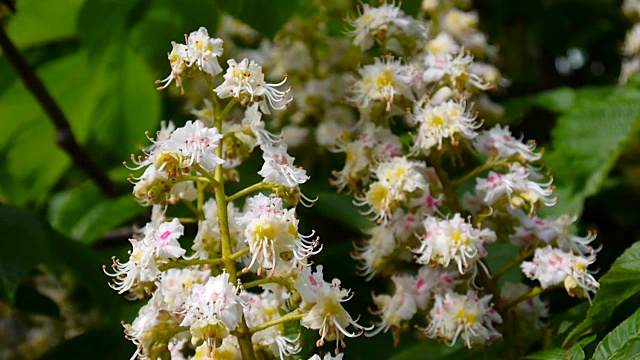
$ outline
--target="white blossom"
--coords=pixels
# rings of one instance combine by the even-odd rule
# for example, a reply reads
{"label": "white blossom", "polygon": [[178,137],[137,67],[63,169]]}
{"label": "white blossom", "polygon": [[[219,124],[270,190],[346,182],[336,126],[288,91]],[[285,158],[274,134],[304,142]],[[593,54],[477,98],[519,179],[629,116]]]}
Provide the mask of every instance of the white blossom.
{"label": "white blossom", "polygon": [[361,4],[360,15],[355,19],[350,19],[349,24],[354,28],[348,32],[348,35],[353,37],[353,44],[360,47],[364,50],[368,49],[373,45],[374,40],[378,40],[382,37],[388,38],[405,34],[413,38],[421,40],[426,34],[426,26],[408,16],[395,4],[382,3],[377,7],[373,7],[367,4]]}
{"label": "white blossom", "polygon": [[539,205],[552,206],[556,204],[557,199],[551,197],[553,190],[551,186],[552,180],[544,183],[540,183],[530,180],[530,176],[536,178],[538,174],[534,173],[531,169],[524,166],[519,163],[511,163],[506,174],[497,173],[491,170],[486,179],[481,178],[477,178],[475,188],[477,196],[481,198],[486,205],[493,207],[497,205],[505,204],[512,209],[520,208],[524,206],[528,207],[531,214]]}
{"label": "white blossom", "polygon": [[193,338],[197,339],[206,338],[222,339],[228,336],[230,331],[235,330],[239,323],[242,316],[242,300],[237,294],[237,290],[233,285],[229,283],[229,274],[224,272],[216,277],[210,277],[206,283],[202,284],[193,284],[190,288],[190,292],[184,304],[184,308],[183,313],[184,317],[179,326],[190,326],[190,331]]}
{"label": "white blossom", "polygon": [[[353,319],[343,307],[341,303],[347,301],[352,298],[349,291],[340,287],[340,280],[334,279],[330,285],[318,288],[319,290],[315,295],[315,303],[310,310],[301,321],[301,325],[307,328],[315,330],[319,330],[320,338],[316,343],[319,347],[323,345],[325,341],[336,341],[336,350],[337,352],[345,336],[353,338],[372,328],[367,328],[360,325]],[[354,328],[356,332],[351,332],[346,329],[350,326]]]}
{"label": "white blossom", "polygon": [[151,226],[147,226],[145,232],[145,237],[144,242],[150,241],[153,244],[155,257],[159,259],[179,258],[187,251],[180,247],[180,245],[177,240],[179,238],[184,234],[184,227],[176,217],[170,222],[163,222],[157,229]]}
{"label": "white blossom", "polygon": [[459,272],[462,274],[472,268],[478,260],[486,255],[486,251],[483,243],[496,241],[495,233],[487,229],[477,229],[463,219],[457,212],[451,219],[440,219],[436,217],[430,216],[425,219],[423,223],[425,230],[425,234],[418,249],[412,251],[418,255],[416,262],[422,264],[436,263],[446,268],[452,260],[456,262]]}
{"label": "white blossom", "polygon": [[200,27],[197,31],[190,33],[187,39],[188,56],[189,60],[187,66],[197,65],[200,70],[213,76],[215,76],[223,71],[218,62],[218,58],[223,54],[223,41],[217,38],[215,39],[210,37],[206,28]]}
{"label": "white blossom", "polygon": [[416,314],[418,307],[415,291],[416,285],[416,279],[407,275],[395,275],[391,278],[395,286],[394,294],[391,296],[385,294],[379,295],[373,295],[373,300],[379,310],[375,312],[381,318],[375,329],[365,334],[368,336],[373,336],[381,332],[387,332],[391,327],[399,328],[402,322],[408,321]]}
{"label": "white blossom", "polygon": [[515,233],[510,236],[512,243],[517,246],[526,246],[535,245],[537,241],[541,241],[546,244],[555,245],[565,251],[572,252],[576,252],[585,255],[595,252],[593,248],[590,244],[597,236],[594,232],[590,232],[584,237],[578,236],[571,233],[571,227],[578,219],[577,215],[570,215],[566,214],[556,217],[549,217],[541,220],[538,216],[530,217],[525,214],[520,214],[519,218],[521,225],[514,228]]}
{"label": "white blossom", "polygon": [[162,80],[156,81],[156,84],[163,84],[157,90],[163,89],[169,86],[171,82],[176,81],[176,86],[182,88],[182,80],[181,76],[187,67],[186,63],[187,64],[189,60],[188,55],[188,50],[187,46],[182,44],[171,41],[172,49],[170,53],[168,53],[168,60],[170,61],[171,71],[168,77]]}
{"label": "white blossom", "polygon": [[269,110],[267,106],[267,102],[273,108],[279,110],[285,108],[287,103],[285,97],[288,91],[281,91],[276,88],[286,83],[286,78],[279,83],[273,84],[265,82],[262,67],[253,61],[245,58],[239,64],[233,59],[229,59],[227,62],[229,66],[224,76],[224,82],[213,90],[222,99],[230,97],[238,98],[241,102],[248,103],[256,101],[260,103],[260,108],[262,112],[268,114]]}
{"label": "white blossom", "polygon": [[216,128],[207,128],[200,120],[189,121],[182,127],[175,130],[167,142],[160,150],[163,151],[165,149],[178,152],[181,157],[181,168],[189,168],[195,164],[199,165],[204,169],[210,172],[214,170],[216,165],[224,164],[224,161],[216,155],[216,150],[222,137]]}
{"label": "white blossom", "polygon": [[295,158],[291,157],[287,152],[287,144],[279,144],[275,146],[262,146],[264,163],[258,174],[262,176],[267,183],[274,183],[285,187],[292,188],[304,183],[309,179],[304,169],[293,165]]}
{"label": "white blossom", "polygon": [[429,314],[429,324],[425,331],[428,336],[439,339],[453,345],[460,336],[466,347],[470,348],[475,344],[484,344],[489,343],[501,336],[495,329],[493,324],[502,322],[501,316],[491,307],[490,302],[493,296],[489,295],[479,298],[475,291],[469,290],[465,295],[450,291],[443,295],[436,295],[434,305]]}
{"label": "white blossom", "polygon": [[543,289],[556,285],[563,284],[570,296],[589,297],[589,292],[596,292],[599,287],[598,283],[586,268],[595,261],[595,255],[584,256],[566,252],[560,249],[549,247],[541,248],[536,249],[533,260],[522,262],[521,267],[522,271],[528,278],[539,281]]}
{"label": "white blossom", "polygon": [[472,143],[475,149],[480,153],[493,159],[507,159],[514,158],[519,161],[528,162],[538,161],[542,157],[542,153],[534,153],[535,143],[531,141],[526,144],[522,142],[522,138],[518,139],[512,136],[508,126],[502,128],[499,124],[488,130],[481,131]]}
{"label": "white blossom", "polygon": [[[245,292],[241,295],[245,300],[248,305],[244,309],[245,318],[249,327],[254,327],[270,321],[276,320],[281,317],[280,312],[281,305],[278,299],[270,291],[266,291],[261,294],[253,294]],[[298,341],[299,337],[292,339],[284,335],[284,327],[282,325],[270,327],[252,335],[252,344],[269,348],[274,356],[284,359],[300,352],[301,348]]]}
{"label": "white blossom", "polygon": [[426,69],[421,75],[421,81],[425,83],[437,83],[443,81],[455,88],[464,88],[469,85],[482,90],[487,90],[491,85],[476,75],[470,72],[470,66],[473,62],[473,56],[462,51],[456,55],[451,53],[441,54],[427,54],[424,61],[424,65]]}
{"label": "white blossom", "polygon": [[446,32],[441,32],[436,36],[427,42],[426,48],[430,53],[435,55],[439,54],[456,53],[460,50],[460,47],[453,37],[452,37]]}
{"label": "white blossom", "polygon": [[250,249],[251,260],[247,268],[252,268],[256,263],[259,269],[271,270],[272,275],[275,271],[278,262],[284,266],[293,267],[303,264],[308,257],[318,253],[322,248],[315,249],[318,244],[317,239],[312,239],[313,233],[307,236],[298,233],[298,220],[295,216],[295,209],[282,209],[282,200],[278,198],[268,198],[261,193],[248,200],[248,209],[243,216],[235,218],[239,224],[245,226],[244,238]]}
{"label": "white blossom", "polygon": [[412,78],[405,73],[406,71],[400,60],[396,60],[389,56],[382,59],[376,57],[374,64],[364,66],[358,70],[361,78],[354,83],[351,99],[359,106],[363,108],[368,108],[371,102],[376,101],[381,102],[386,104],[386,110],[389,112],[396,96],[402,96],[408,99],[413,99],[410,85]]}
{"label": "white blossom", "polygon": [[433,106],[425,100],[415,103],[413,112],[410,116],[411,123],[418,125],[418,130],[414,138],[414,151],[423,151],[428,154],[433,147],[437,146],[437,150],[441,150],[444,139],[450,139],[453,145],[457,144],[457,136],[467,139],[472,139],[477,136],[476,129],[481,125],[475,121],[475,116],[467,111],[465,101],[459,102],[452,100]]}

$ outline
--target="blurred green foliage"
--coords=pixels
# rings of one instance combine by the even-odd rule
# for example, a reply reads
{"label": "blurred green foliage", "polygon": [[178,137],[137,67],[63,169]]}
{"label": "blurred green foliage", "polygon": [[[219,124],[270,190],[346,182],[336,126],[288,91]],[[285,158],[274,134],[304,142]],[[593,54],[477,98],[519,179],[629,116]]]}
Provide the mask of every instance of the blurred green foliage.
{"label": "blurred green foliage", "polygon": [[[30,61],[70,121],[74,135],[123,190],[121,198],[107,198],[89,181],[54,142],[54,127],[29,92],[18,79],[5,58],[0,56],[0,201],[4,207],[0,209],[0,300],[13,308],[54,317],[59,315],[54,303],[27,283],[40,263],[59,277],[70,277],[80,302],[100,308],[100,325],[52,350],[44,358],[122,358],[133,353],[133,346],[122,338],[119,320],[131,320],[140,304],[125,301],[109,288],[100,267],[115,253],[127,251],[127,239],[107,236],[110,232],[144,221],[146,211],[130,196],[122,161],[146,144],[145,131],[155,132],[161,119],[183,117],[175,101],[156,92],[153,80],[163,78],[169,70],[166,58],[171,42],[204,25],[213,33],[225,11],[272,39],[289,18],[314,14],[312,2],[277,0],[271,1],[69,0],[18,0],[15,14],[5,13],[6,33]],[[619,1],[597,0],[535,1],[479,0],[473,3],[480,13],[481,27],[500,48],[499,66],[513,84],[496,92],[494,97],[508,107],[505,121],[528,138],[536,138],[548,150],[546,160],[553,171],[560,202],[554,211],[584,213],[582,227],[598,229],[603,246],[599,262],[603,275],[617,257],[639,237],[640,168],[639,137],[640,92],[633,83],[625,88],[615,87],[620,61],[618,50],[628,25],[622,18]],[[625,356],[627,349],[624,338],[638,338],[638,312],[620,307],[621,313],[610,319],[612,309],[639,294],[639,246],[629,249],[602,278],[602,288],[587,313],[576,311],[576,302],[562,298],[552,300],[554,311],[571,328],[563,351],[561,339],[549,342],[546,352],[532,355],[531,359],[583,359],[595,351],[595,359]],[[326,248],[316,262],[332,262],[326,276],[339,276],[356,291],[355,313],[366,313],[371,291],[382,284],[365,284],[354,273],[354,263],[349,256],[352,241],[360,239],[359,230],[368,225],[347,198],[327,189],[326,164],[316,169],[310,189],[321,196],[316,208],[304,212],[322,238]],[[466,355],[472,358],[492,357],[490,352],[441,347],[433,341],[418,343],[406,336],[399,349],[394,349],[389,335],[374,339],[361,338],[349,344],[347,359],[372,358],[416,359],[424,356],[456,359]],[[553,61],[571,48],[581,49],[587,56],[587,65],[566,75],[557,73]],[[409,13],[418,13],[419,1],[404,1],[402,5]],[[579,340],[593,333],[590,342]],[[605,340],[595,348],[596,338]],[[508,261],[508,253],[498,260]]]}

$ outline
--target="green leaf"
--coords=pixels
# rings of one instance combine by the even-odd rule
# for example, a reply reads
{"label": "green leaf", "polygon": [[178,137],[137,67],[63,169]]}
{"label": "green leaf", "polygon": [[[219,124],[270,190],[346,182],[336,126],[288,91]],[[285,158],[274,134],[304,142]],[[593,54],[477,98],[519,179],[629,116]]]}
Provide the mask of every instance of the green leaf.
{"label": "green leaf", "polygon": [[47,240],[45,234],[36,218],[27,211],[13,208],[0,208],[0,229],[2,229],[2,237],[0,241],[0,300],[11,305],[14,301],[15,294],[21,281],[28,275],[35,266],[43,261],[48,254],[47,247]]}
{"label": "green leaf", "polygon": [[25,47],[37,45],[56,40],[68,38],[75,36],[76,30],[76,18],[84,0],[61,0],[53,1],[31,0],[21,0],[16,3],[17,10],[15,15],[11,17],[6,26],[7,33],[17,47]]}
{"label": "green leaf", "polygon": [[48,213],[48,219],[53,228],[70,237],[73,227],[84,214],[90,209],[106,199],[106,198],[93,182],[88,181],[75,188],[56,194],[51,200]]}
{"label": "green leaf", "polygon": [[620,324],[601,341],[596,348],[594,355],[592,359],[599,360],[626,359],[629,349],[632,344],[640,339],[640,308],[631,316]]}
{"label": "green leaf", "polygon": [[624,252],[614,263],[611,268],[599,281],[601,286],[594,299],[592,305],[589,309],[585,319],[574,329],[569,334],[565,340],[564,344],[569,344],[573,343],[581,337],[598,331],[608,319],[613,310],[626,300],[640,291],[640,242],[637,242]]}
{"label": "green leaf", "polygon": [[144,132],[152,133],[158,128],[160,117],[160,101],[161,97],[154,84],[156,78],[140,55],[126,44],[115,43],[105,49],[100,61],[101,66],[108,68],[111,75],[109,79],[105,79],[105,84],[108,90],[99,102],[101,106],[95,109],[92,117],[94,121],[93,135],[96,146],[102,149],[102,154],[108,162],[115,164],[127,159],[131,153],[138,153],[140,148],[149,144]]}
{"label": "green leaf", "polygon": [[237,0],[233,1],[225,0],[217,0],[218,6],[229,14],[244,22],[259,32],[267,38],[272,39],[276,33],[292,16],[300,11],[305,4],[303,0],[272,0],[268,1],[250,0]]}
{"label": "green leaf", "polygon": [[71,237],[84,243],[89,243],[112,230],[118,226],[130,223],[132,218],[148,210],[139,205],[132,196],[128,194],[114,200],[112,199],[106,200],[87,211],[85,215],[81,217],[71,230]]}
{"label": "green leaf", "polygon": [[[47,197],[47,193],[59,180],[71,164],[70,157],[55,144],[55,130],[50,120],[30,93],[18,82],[0,96],[0,111],[4,118],[14,120],[1,122],[0,127],[0,148],[5,158],[0,164],[0,168],[5,174],[0,185],[2,194],[8,201],[18,204],[22,204],[32,201],[42,201]],[[87,138],[91,121],[90,115],[99,105],[97,100],[105,89],[103,85],[103,79],[108,76],[104,68],[97,67],[89,68],[85,52],[77,52],[48,64],[38,71],[44,83],[67,117],[73,132],[79,142],[83,143]]]}
{"label": "green leaf", "polygon": [[122,42],[125,37],[125,32],[129,20],[135,20],[132,16],[135,12],[136,6],[140,3],[140,0],[90,0],[85,2],[83,7],[80,9],[77,20],[77,29],[81,42],[88,48],[92,58],[102,55],[106,47],[113,42]]}
{"label": "green leaf", "polygon": [[535,96],[531,99],[531,103],[551,112],[558,113],[565,113],[571,110],[576,101],[576,95],[575,90],[567,87],[562,87],[560,88],[554,89]]}
{"label": "green leaf", "polygon": [[555,185],[561,190],[561,197],[557,206],[543,210],[545,214],[558,214],[570,212],[581,212],[584,200],[598,192],[603,185],[609,173],[628,141],[634,137],[640,129],[640,122],[638,118],[640,111],[640,91],[633,89],[604,87],[602,88],[587,88],[576,92],[575,104],[569,112],[559,118],[557,124],[552,133],[552,150],[545,158],[545,162],[553,172]]}
{"label": "green leaf", "polygon": [[319,198],[314,207],[319,213],[319,214],[328,218],[339,222],[354,230],[359,231],[371,227],[373,222],[368,220],[366,217],[360,214],[360,209],[352,203],[352,196],[348,195],[340,194],[333,192],[328,191],[324,192],[320,192],[318,196]]}
{"label": "green leaf", "polygon": [[532,360],[581,360],[585,359],[585,353],[579,345],[576,345],[567,350],[563,349],[555,349],[543,351],[532,354],[525,357],[525,359]]}

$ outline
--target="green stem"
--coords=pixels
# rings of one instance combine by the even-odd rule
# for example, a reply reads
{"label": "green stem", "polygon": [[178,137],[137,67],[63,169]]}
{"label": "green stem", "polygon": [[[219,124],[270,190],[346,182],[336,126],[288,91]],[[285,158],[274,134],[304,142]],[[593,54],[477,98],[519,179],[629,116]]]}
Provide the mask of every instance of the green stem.
{"label": "green stem", "polygon": [[523,252],[514,258],[507,264],[504,267],[497,271],[493,277],[493,281],[497,284],[497,280],[509,271],[510,269],[519,264],[524,260],[529,257],[535,252],[535,248],[531,249]]}
{"label": "green stem", "polygon": [[497,167],[504,167],[508,166],[508,162],[502,161],[495,162],[491,161],[477,167],[462,177],[458,179],[453,181],[453,185],[457,187],[465,183],[483,173],[486,171],[493,169]]}
{"label": "green stem", "polygon": [[247,247],[231,255],[230,258],[235,261],[242,257],[250,252],[250,249]]}
{"label": "green stem", "polygon": [[518,305],[518,304],[522,302],[540,295],[553,289],[560,287],[562,285],[554,285],[556,286],[551,286],[544,289],[537,287],[534,288],[530,291],[524,294],[519,297],[508,303],[504,306],[504,309],[507,310]]}
{"label": "green stem", "polygon": [[226,200],[229,203],[234,201],[239,198],[247,195],[253,192],[255,192],[265,190],[273,190],[273,185],[261,182],[250,186],[244,189],[239,191],[234,194],[227,197]]}
{"label": "green stem", "polygon": [[291,321],[301,320],[305,315],[306,317],[306,313],[301,313],[294,311],[279,318],[262,324],[258,326],[254,327],[249,330],[251,334],[264,330],[271,327]]}
{"label": "green stem", "polygon": [[209,265],[218,265],[222,263],[222,259],[194,259],[190,260],[178,259],[179,260],[174,260],[168,263],[158,266],[158,269],[162,272],[174,268],[184,268],[192,266]]}
{"label": "green stem", "polygon": [[243,286],[244,289],[247,289],[266,284],[277,284],[281,285],[285,287],[289,290],[293,290],[291,288],[291,284],[287,279],[279,277],[272,277],[268,278],[265,278],[245,283]]}
{"label": "green stem", "polygon": [[[221,241],[222,262],[225,270],[229,275],[229,281],[232,285],[236,286],[238,280],[236,270],[236,261],[233,257],[228,215],[227,208],[228,203],[226,199],[224,184],[224,170],[222,165],[217,165],[213,177],[215,181],[213,184],[215,198],[217,204]],[[239,325],[236,330],[238,343],[244,360],[255,360],[255,355],[251,338],[252,337],[243,314]],[[214,120],[214,124],[220,134],[222,134],[222,122],[225,117],[237,100],[234,97],[227,105],[223,111],[215,116]],[[219,158],[223,158],[223,147],[221,143],[216,150],[216,154]],[[217,100],[210,80],[208,80],[209,89],[212,93],[212,103]],[[205,172],[205,176],[211,176]]]}
{"label": "green stem", "polygon": [[201,220],[195,218],[177,217],[177,218],[180,222],[180,223],[184,224],[193,223],[197,223]]}
{"label": "green stem", "polygon": [[[213,185],[217,185],[219,181],[206,170],[202,168],[199,164],[193,164],[193,169],[197,171],[206,179]],[[221,144],[218,148],[218,149],[222,149],[222,148]],[[221,153],[219,157],[223,156],[221,155]]]}
{"label": "green stem", "polygon": [[197,188],[198,194],[196,210],[197,218],[201,220],[205,219],[204,218],[204,213],[203,208],[204,204],[205,188],[204,184],[200,182],[197,182]]}
{"label": "green stem", "polygon": [[[234,98],[232,98],[227,104],[220,114],[216,114],[215,119],[223,119],[227,116],[229,112],[238,101],[238,99]],[[219,129],[219,130],[222,135],[221,129]]]}
{"label": "green stem", "polygon": [[186,175],[182,175],[178,181],[178,182],[187,181],[204,182],[209,183],[213,180],[204,176],[198,176]]}

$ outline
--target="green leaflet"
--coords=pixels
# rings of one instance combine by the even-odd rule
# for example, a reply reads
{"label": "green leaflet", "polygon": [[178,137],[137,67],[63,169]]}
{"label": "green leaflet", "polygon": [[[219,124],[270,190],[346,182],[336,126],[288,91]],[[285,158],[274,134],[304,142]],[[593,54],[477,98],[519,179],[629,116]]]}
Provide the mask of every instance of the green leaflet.
{"label": "green leaflet", "polygon": [[530,360],[581,360],[585,359],[585,353],[579,345],[576,345],[567,350],[563,349],[555,349],[538,352],[530,355],[524,358]]}
{"label": "green leaflet", "polygon": [[594,297],[592,305],[587,312],[586,319],[570,332],[565,341],[565,345],[574,343],[581,337],[596,332],[608,319],[613,310],[627,299],[640,291],[640,242],[636,242],[633,246],[626,250],[614,263],[609,271],[599,280],[601,287]]}
{"label": "green leaflet", "polygon": [[561,214],[582,211],[584,200],[600,191],[609,173],[628,141],[635,136],[640,128],[638,117],[640,110],[640,91],[626,88],[602,87],[600,88],[585,88],[574,92],[562,88],[536,97],[534,103],[553,111],[563,112],[552,132],[552,149],[544,158],[544,163],[552,170],[559,200],[557,206],[543,210],[544,214]]}
{"label": "green leaflet", "polygon": [[631,316],[620,324],[603,339],[598,345],[592,359],[598,360],[628,359],[627,355],[634,355],[629,353],[629,347],[640,339],[640,308]]}

